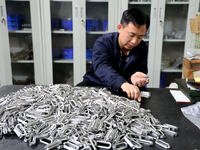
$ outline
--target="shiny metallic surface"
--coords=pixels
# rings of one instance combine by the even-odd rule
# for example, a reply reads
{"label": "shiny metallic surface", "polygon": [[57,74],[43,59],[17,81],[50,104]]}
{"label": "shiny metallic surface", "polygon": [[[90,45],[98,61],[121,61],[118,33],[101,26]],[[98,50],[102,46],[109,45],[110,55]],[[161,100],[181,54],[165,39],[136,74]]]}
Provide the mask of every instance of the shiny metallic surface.
{"label": "shiny metallic surface", "polygon": [[112,95],[107,89],[102,89],[83,87],[73,87],[69,85],[51,85],[47,86],[37,86],[29,88],[24,88],[16,92],[10,94],[4,97],[0,98],[0,139],[3,135],[15,133],[20,138],[27,142],[29,146],[35,145],[37,140],[46,145],[45,149],[61,148],[74,150],[79,149],[96,149],[100,148],[107,149],[114,149],[121,150],[127,148],[129,144],[132,149],[138,149],[142,148],[142,145],[152,145],[155,143],[165,148],[171,147],[168,143],[162,142],[160,139],[165,137],[165,134],[172,136],[176,136],[177,134],[178,127],[168,124],[162,124],[152,115],[150,110],[142,108],[140,108],[140,104],[136,101],[114,95]]}

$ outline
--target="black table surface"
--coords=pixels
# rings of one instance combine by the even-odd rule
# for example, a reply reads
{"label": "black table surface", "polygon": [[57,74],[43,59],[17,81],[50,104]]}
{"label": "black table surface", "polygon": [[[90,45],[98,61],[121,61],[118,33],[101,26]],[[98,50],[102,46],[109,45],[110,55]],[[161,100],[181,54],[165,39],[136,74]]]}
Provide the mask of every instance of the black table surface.
{"label": "black table surface", "polygon": [[[150,109],[155,118],[157,118],[162,123],[166,123],[174,125],[179,127],[178,135],[177,137],[173,137],[167,136],[167,138],[163,140],[167,142],[171,145],[171,149],[176,150],[200,150],[200,130],[186,118],[183,115],[180,109],[180,108],[188,105],[190,104],[176,103],[174,99],[171,95],[168,89],[149,88],[151,89],[147,89],[147,91],[150,91],[152,95],[150,99],[143,99],[142,104],[141,102],[141,107],[148,109]],[[44,149],[44,145],[40,143],[39,143],[32,147],[30,147],[25,143],[15,135],[11,135],[7,136],[4,136],[3,139],[0,139],[0,150],[33,150],[33,149],[37,150]],[[25,86],[12,85],[14,86],[4,86],[0,88],[0,97],[15,91]],[[145,146],[141,149],[146,150],[158,150],[163,149],[155,145],[153,146]]]}

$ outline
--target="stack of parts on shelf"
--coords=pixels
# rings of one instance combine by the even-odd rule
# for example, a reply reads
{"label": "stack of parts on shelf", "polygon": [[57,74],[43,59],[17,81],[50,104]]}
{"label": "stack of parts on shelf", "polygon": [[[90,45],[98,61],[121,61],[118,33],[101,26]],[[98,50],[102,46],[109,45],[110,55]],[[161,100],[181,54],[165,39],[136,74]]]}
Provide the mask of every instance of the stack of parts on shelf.
{"label": "stack of parts on shelf", "polygon": [[92,50],[88,48],[86,50],[86,58],[87,60],[91,60],[92,58]]}
{"label": "stack of parts on shelf", "polygon": [[62,85],[40,86],[36,86],[29,88],[24,88],[16,92],[10,94],[4,97],[0,98],[0,122],[0,137],[4,134],[10,134],[14,132],[18,137],[26,142],[31,146],[35,144],[39,141],[45,144],[45,149],[62,148],[69,150],[70,149],[113,149],[113,150],[131,147],[133,149],[139,149],[146,145],[150,146],[155,144],[156,145],[166,149],[170,148],[169,144],[163,140],[167,135],[172,136],[176,136],[178,127],[168,124],[163,124],[150,113],[150,110],[140,108],[140,104],[136,101],[114,95],[105,89],[101,89],[84,87],[73,87],[69,85],[63,84]]}
{"label": "stack of parts on shelf", "polygon": [[11,55],[12,61],[23,60],[33,60],[33,52],[32,48],[28,48],[26,49],[25,49],[19,52],[15,53],[11,53]]}

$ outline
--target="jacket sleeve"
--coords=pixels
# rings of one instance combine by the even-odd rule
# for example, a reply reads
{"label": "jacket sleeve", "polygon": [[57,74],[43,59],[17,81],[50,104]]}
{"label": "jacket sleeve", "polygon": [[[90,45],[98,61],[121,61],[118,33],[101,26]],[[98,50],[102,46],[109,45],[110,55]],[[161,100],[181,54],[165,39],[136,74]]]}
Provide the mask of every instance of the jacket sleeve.
{"label": "jacket sleeve", "polygon": [[95,42],[93,50],[93,57],[92,55],[93,66],[94,72],[97,77],[110,89],[116,92],[119,90],[122,83],[126,82],[126,81],[122,76],[118,74],[116,70],[112,67],[111,62],[111,56],[109,56],[115,53],[111,51],[113,50],[109,47],[108,41],[104,41],[106,40],[104,38],[100,38]]}

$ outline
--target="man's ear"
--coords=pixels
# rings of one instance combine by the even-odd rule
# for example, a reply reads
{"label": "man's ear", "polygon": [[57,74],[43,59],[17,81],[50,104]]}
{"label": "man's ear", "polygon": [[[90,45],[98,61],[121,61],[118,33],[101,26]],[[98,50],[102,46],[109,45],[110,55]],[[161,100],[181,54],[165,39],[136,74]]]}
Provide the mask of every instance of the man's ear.
{"label": "man's ear", "polygon": [[118,24],[117,27],[119,33],[121,31],[123,27],[122,24]]}

